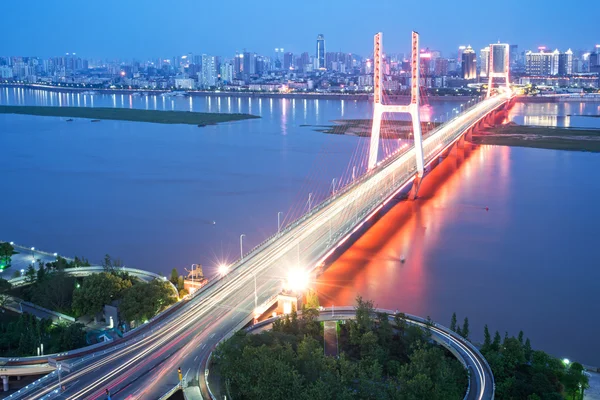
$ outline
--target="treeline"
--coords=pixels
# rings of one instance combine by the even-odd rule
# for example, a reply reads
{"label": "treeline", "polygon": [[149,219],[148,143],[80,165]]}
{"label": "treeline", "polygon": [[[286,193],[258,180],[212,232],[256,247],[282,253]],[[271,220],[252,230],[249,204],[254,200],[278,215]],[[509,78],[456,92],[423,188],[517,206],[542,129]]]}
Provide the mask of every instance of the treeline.
{"label": "treeline", "polygon": [[[568,363],[549,355],[543,351],[533,350],[529,338],[524,338],[524,334],[521,330],[517,337],[509,337],[506,332],[503,338],[497,330],[492,337],[486,324],[484,330],[484,341],[480,349],[493,371],[496,385],[496,398],[510,400],[547,400],[557,400],[566,398],[583,399],[583,393],[589,386],[588,379],[581,364],[576,362]],[[464,329],[456,325],[456,314],[452,314],[451,329],[468,339],[468,329],[465,335]],[[464,319],[468,327],[468,318]]]}
{"label": "treeline", "polygon": [[9,357],[34,356],[38,354],[38,350],[43,343],[43,349],[45,354],[63,352],[81,347],[86,344],[85,333],[82,324],[74,324],[62,323],[57,325],[53,325],[51,320],[46,319],[38,320],[35,316],[25,313],[13,318],[9,318],[8,321],[0,323],[0,357]]}
{"label": "treeline", "polygon": [[445,350],[430,341],[430,333],[406,322],[403,314],[398,314],[391,322],[387,314],[374,314],[373,303],[357,297],[356,320],[349,320],[339,326],[339,357],[324,356],[323,327],[316,319],[319,312],[315,309],[305,309],[301,318],[294,313],[275,323],[272,331],[254,335],[240,331],[234,337],[220,345],[214,354],[222,378],[223,394],[236,399],[412,399],[462,399],[467,388],[467,376],[461,364]]}

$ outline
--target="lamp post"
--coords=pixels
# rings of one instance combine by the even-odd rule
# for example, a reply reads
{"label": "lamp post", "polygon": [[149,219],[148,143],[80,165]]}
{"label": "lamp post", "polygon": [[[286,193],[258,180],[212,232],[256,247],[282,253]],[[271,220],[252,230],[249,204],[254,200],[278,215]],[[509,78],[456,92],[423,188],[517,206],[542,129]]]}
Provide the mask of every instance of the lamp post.
{"label": "lamp post", "polygon": [[312,207],[312,197],[313,193],[311,193],[313,192],[309,193],[308,198],[308,212],[310,212]]}
{"label": "lamp post", "polygon": [[278,234],[280,234],[280,226],[281,228],[280,222],[280,218],[282,214],[282,212],[278,212],[277,217],[278,215]]}
{"label": "lamp post", "polygon": [[35,255],[34,250],[35,252],[35,247],[31,247],[32,254],[32,258],[34,262],[35,260]]}
{"label": "lamp post", "polygon": [[243,261],[243,237],[247,236],[245,234],[241,234],[240,237],[240,247],[241,261]]}

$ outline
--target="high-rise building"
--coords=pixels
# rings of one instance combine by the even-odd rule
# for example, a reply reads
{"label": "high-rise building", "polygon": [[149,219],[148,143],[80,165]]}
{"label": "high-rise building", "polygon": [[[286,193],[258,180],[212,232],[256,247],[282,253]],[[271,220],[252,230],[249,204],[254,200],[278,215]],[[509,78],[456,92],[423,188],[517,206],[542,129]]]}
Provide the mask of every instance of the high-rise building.
{"label": "high-rise building", "polygon": [[220,69],[220,77],[222,82],[230,83],[234,78],[234,70],[233,66],[231,62],[227,61],[227,62],[222,63]]}
{"label": "high-rise building", "polygon": [[462,45],[458,47],[458,55],[457,60],[459,64],[459,66],[462,62],[463,57],[462,56],[464,52],[467,48],[467,46],[464,46]]}
{"label": "high-rise building", "polygon": [[325,41],[324,36],[323,34],[319,34],[317,38],[316,52],[316,56],[317,68],[322,70],[326,70],[325,49]]}
{"label": "high-rise building", "polygon": [[256,53],[244,52],[243,57],[243,74],[246,79],[248,79],[251,75],[255,75],[256,73]]}
{"label": "high-rise building", "polygon": [[472,80],[477,78],[477,60],[475,52],[470,45],[462,52],[462,78],[468,80]]}
{"label": "high-rise building", "polygon": [[489,65],[489,71],[495,73],[502,73],[506,72],[506,67],[507,57],[509,57],[509,45],[505,44],[491,44],[490,49],[491,59],[494,65]]}
{"label": "high-rise building", "polygon": [[551,75],[553,62],[554,53],[544,52],[544,48],[540,48],[539,52],[535,53],[529,50],[525,55],[526,62],[525,69],[527,75],[536,76],[546,76]]}
{"label": "high-rise building", "polygon": [[589,58],[588,66],[589,72],[593,72],[598,73],[600,74],[600,45],[596,45],[595,50],[595,52],[590,53]]}
{"label": "high-rise building", "polygon": [[289,70],[294,69],[294,58],[293,53],[289,52],[286,52],[284,55],[284,61],[283,66],[284,70]]}
{"label": "high-rise building", "polygon": [[562,76],[571,75],[573,74],[573,53],[571,49],[568,49],[565,53],[559,54],[558,75]]}
{"label": "high-rise building", "polygon": [[234,60],[234,75],[236,79],[241,79],[244,71],[244,55],[242,54],[236,53]]}
{"label": "high-rise building", "polygon": [[200,82],[203,88],[208,88],[216,86],[217,76],[216,57],[212,56],[202,55],[202,72],[201,76],[202,78]]}
{"label": "high-rise building", "polygon": [[488,46],[483,49],[481,49],[480,54],[480,77],[484,78],[488,76],[489,72],[490,47]]}

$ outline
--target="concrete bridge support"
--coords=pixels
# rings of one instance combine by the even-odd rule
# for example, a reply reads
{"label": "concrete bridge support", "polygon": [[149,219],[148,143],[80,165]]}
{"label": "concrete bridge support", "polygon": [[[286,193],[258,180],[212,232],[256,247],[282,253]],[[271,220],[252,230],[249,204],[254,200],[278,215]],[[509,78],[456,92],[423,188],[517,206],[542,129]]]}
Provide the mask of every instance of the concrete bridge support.
{"label": "concrete bridge support", "polygon": [[3,391],[5,392],[9,391],[9,377],[4,375],[2,376],[0,376],[0,377],[2,380],[3,387]]}

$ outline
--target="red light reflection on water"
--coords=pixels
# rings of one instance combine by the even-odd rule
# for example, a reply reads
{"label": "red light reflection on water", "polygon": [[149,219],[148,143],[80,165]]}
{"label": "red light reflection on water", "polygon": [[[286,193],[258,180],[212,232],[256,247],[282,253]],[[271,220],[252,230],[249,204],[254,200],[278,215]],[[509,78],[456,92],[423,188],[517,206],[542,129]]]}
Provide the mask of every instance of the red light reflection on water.
{"label": "red light reflection on water", "polygon": [[[376,307],[400,310],[411,313],[426,315],[436,306],[427,304],[432,301],[433,281],[439,281],[439,276],[435,278],[429,274],[437,274],[440,263],[433,263],[431,255],[434,249],[452,252],[451,248],[445,249],[444,236],[454,221],[480,217],[486,210],[486,204],[465,204],[459,196],[461,191],[470,190],[474,183],[492,185],[502,197],[506,195],[510,147],[501,147],[500,175],[506,179],[495,180],[475,179],[475,175],[483,173],[491,147],[487,146],[472,148],[467,145],[464,155],[449,157],[432,171],[423,182],[419,192],[420,199],[416,201],[405,201],[395,206],[333,263],[318,280],[317,288],[322,306],[328,307],[332,305],[353,305],[358,294],[375,302]],[[401,262],[403,256],[406,262]]]}

